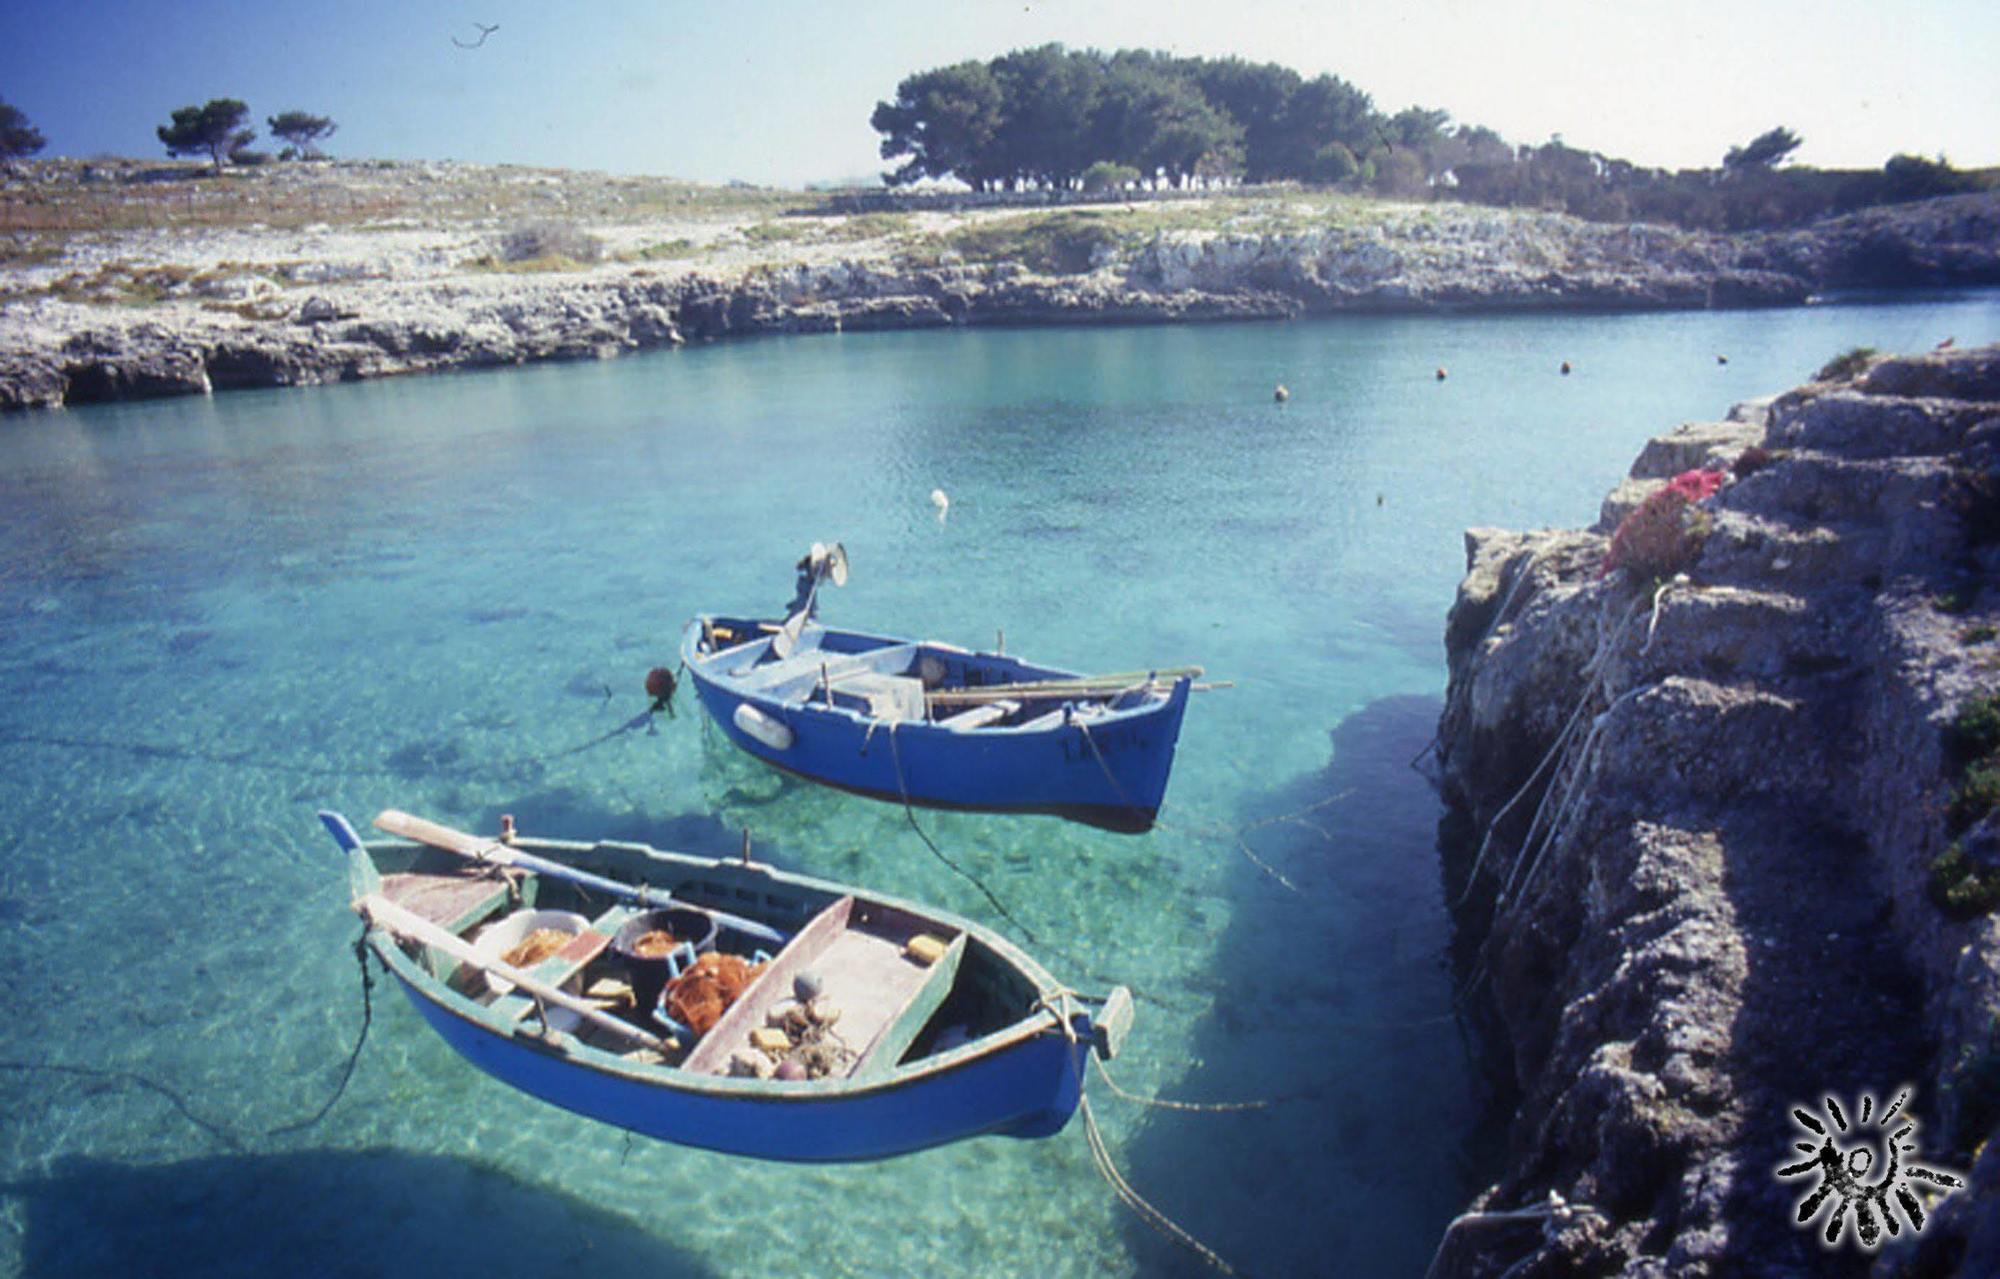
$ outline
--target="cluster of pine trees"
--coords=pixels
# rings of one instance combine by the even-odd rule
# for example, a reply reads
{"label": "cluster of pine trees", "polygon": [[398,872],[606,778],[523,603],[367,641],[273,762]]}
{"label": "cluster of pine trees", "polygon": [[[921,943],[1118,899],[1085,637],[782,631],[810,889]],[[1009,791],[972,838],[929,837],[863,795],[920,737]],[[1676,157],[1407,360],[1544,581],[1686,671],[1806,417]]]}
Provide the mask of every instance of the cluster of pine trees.
{"label": "cluster of pine trees", "polygon": [[884,159],[903,162],[885,177],[893,185],[952,177],[979,191],[1078,190],[1292,181],[1415,199],[1443,196],[1476,203],[1552,209],[1600,220],[1643,220],[1727,230],[1790,225],[1832,212],[1981,188],[1987,180],[1917,156],[1896,156],[1880,170],[1835,171],[1781,166],[1800,141],[1781,127],[1730,151],[1718,169],[1671,171],[1647,168],[1564,144],[1559,135],[1545,144],[1514,147],[1488,127],[1453,122],[1447,112],[1414,106],[1392,114],[1377,111],[1369,95],[1334,75],[1306,78],[1281,64],[1187,57],[1140,50],[1076,51],[1052,44],[912,74],[872,114]]}
{"label": "cluster of pine trees", "polygon": [[1488,129],[1447,130],[1447,113],[1413,108],[1388,118],[1375,111],[1369,95],[1330,74],[1307,80],[1287,67],[1228,59],[1179,58],[1147,51],[1073,51],[1053,44],[914,74],[899,84],[895,100],[878,104],[870,122],[883,136],[884,159],[909,158],[888,178],[892,184],[953,176],[978,190],[1079,189],[1094,166],[1113,166],[1142,183],[1295,180],[1372,185],[1421,178],[1412,154],[1407,165],[1394,158],[1400,152],[1512,151]]}

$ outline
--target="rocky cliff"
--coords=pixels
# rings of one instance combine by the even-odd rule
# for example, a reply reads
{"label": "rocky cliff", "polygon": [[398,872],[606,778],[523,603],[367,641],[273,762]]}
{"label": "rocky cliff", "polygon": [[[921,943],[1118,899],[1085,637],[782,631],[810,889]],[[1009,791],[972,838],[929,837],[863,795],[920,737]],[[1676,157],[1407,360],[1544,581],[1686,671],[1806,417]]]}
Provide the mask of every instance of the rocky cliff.
{"label": "rocky cliff", "polygon": [[[2000,196],[1963,197],[1774,237],[1737,238],[1464,206],[1372,204],[1293,192],[1086,212],[779,218],[768,201],[731,223],[629,220],[642,196],[601,175],[551,175],[463,166],[328,166],[300,178],[287,165],[214,183],[190,213],[150,169],[109,184],[45,165],[38,183],[0,189],[11,222],[69,227],[61,246],[0,252],[1,410],[121,398],[314,383],[549,359],[584,358],[740,334],[899,327],[1274,318],[1352,310],[1710,307],[1795,304],[1830,283],[1894,281],[1898,262],[1918,284],[2000,281]],[[504,221],[495,198],[575,216],[569,236],[617,250],[594,262],[494,263],[490,248]],[[344,225],[299,221],[351,206],[400,214]],[[1077,236],[1054,254],[1026,251],[1049,240],[1028,222],[1046,215],[1043,231]],[[190,225],[203,217],[235,218],[226,226]],[[196,179],[178,176],[193,202]]]}
{"label": "rocky cliff", "polygon": [[[1752,1274],[2000,1275],[2000,1038],[2000,753],[2000,347],[1831,366],[1818,382],[1652,441],[1591,530],[1467,533],[1468,571],[1448,621],[1450,682],[1437,753],[1443,789],[1473,835],[1447,853],[1446,878],[1466,945],[1461,982],[1494,1072],[1515,1099],[1505,1174],[1444,1240],[1434,1274],[1689,1276]],[[1921,1232],[1901,1228],[1871,1260],[1850,1227],[1836,1250],[1794,1222],[1810,1182],[1775,1174],[1801,1158],[1793,1112],[1836,1097],[1855,1119],[1863,1093],[1884,1109],[1907,1088],[1918,1127],[1903,1158],[1974,1174],[1974,1187],[1935,1199]],[[1663,486],[1705,493],[1653,504],[1677,517],[1673,562],[1636,567],[1631,526],[1620,539],[1623,567],[1604,570],[1616,528]]]}

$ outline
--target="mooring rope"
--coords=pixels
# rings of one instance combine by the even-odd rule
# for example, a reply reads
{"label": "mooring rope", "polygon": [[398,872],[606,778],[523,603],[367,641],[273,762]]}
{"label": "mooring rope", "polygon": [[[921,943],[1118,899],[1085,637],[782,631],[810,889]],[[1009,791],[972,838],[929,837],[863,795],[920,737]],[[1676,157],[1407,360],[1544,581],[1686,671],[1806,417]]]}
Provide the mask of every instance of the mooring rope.
{"label": "mooring rope", "polygon": [[1270,1098],[1235,1102],[1194,1102],[1133,1094],[1122,1088],[1110,1074],[1102,1058],[1093,1053],[1092,1060],[1098,1074],[1115,1095],[1126,1101],[1148,1107],[1190,1113],[1229,1113],[1265,1109],[1284,1102],[1300,1099],[1309,1094],[1307,1089]]}
{"label": "mooring rope", "polygon": [[[1247,835],[1249,831],[1284,820],[1299,818],[1305,813],[1344,797],[1344,793],[1295,812],[1259,821],[1233,831],[1234,841],[1241,854],[1264,874],[1295,894],[1300,892],[1297,886],[1281,872],[1258,855],[1248,844]],[[1105,777],[1122,803],[1128,808],[1136,808],[1122,784],[1113,772],[1084,720],[1078,718],[1071,721],[1079,731]],[[1185,833],[1202,837],[1205,833],[1171,824],[1155,815],[1153,826],[1169,833]],[[1206,837],[1220,837],[1216,832],[1209,832]]]}
{"label": "mooring rope", "polygon": [[[1086,1142],[1098,1171],[1126,1206],[1164,1237],[1186,1248],[1223,1273],[1233,1275],[1239,1273],[1219,1255],[1140,1195],[1120,1173],[1099,1130],[1087,1095],[1079,1088],[1078,1108],[1082,1116]],[[1054,992],[1042,994],[1035,1006],[1053,1016],[1072,1054],[1080,1050],[1095,1057],[1094,1046],[1083,1045],[1077,1036],[1071,1004],[1084,998],[1066,987],[1059,987]]]}
{"label": "mooring rope", "polygon": [[232,1151],[243,1151],[244,1145],[223,1126],[198,1114],[181,1094],[171,1088],[137,1072],[122,1070],[111,1070],[65,1063],[10,1060],[0,1060],[0,1069],[32,1074],[41,1073],[71,1076],[135,1086],[164,1098],[190,1123]]}
{"label": "mooring rope", "polygon": [[281,1136],[315,1126],[327,1115],[344,1094],[367,1041],[372,1022],[372,991],[375,979],[368,966],[369,950],[367,942],[370,926],[364,919],[361,933],[352,945],[360,975],[363,1014],[362,1025],[354,1045],[341,1072],[338,1083],[323,1105],[309,1118],[267,1130],[266,1136]]}
{"label": "mooring rope", "polygon": [[899,749],[897,745],[896,723],[892,721],[888,727],[888,736],[902,804],[908,823],[935,857],[950,869],[978,888],[997,912],[1018,930],[1030,942],[1037,941],[1033,930],[1016,918],[984,882],[944,854],[917,822],[900,763]]}
{"label": "mooring rope", "polygon": [[[1519,1208],[1466,1212],[1453,1219],[1445,1228],[1425,1274],[1425,1279],[1433,1279],[1455,1232],[1467,1226],[1502,1225],[1530,1221],[1545,1221],[1552,1217],[1563,1220],[1578,1212],[1596,1212],[1589,1204],[1569,1205],[1559,1193],[1550,1189],[1542,1201]],[[1530,1261],[1539,1256],[1539,1248],[1535,1248],[1504,1270],[1501,1277],[1520,1273]]]}
{"label": "mooring rope", "polygon": [[[1598,694],[1602,672],[1617,644],[1636,616],[1638,604],[1636,599],[1600,644],[1580,673],[1585,685],[1583,693],[1548,749],[1521,785],[1487,824],[1463,890],[1454,905],[1464,905],[1476,887],[1479,873],[1505,816],[1532,791],[1543,770],[1564,755],[1575,728],[1589,705]],[[1547,801],[1547,790],[1530,826],[1531,833]]]}
{"label": "mooring rope", "polygon": [[[386,766],[335,766],[274,758],[258,747],[237,751],[215,750],[134,740],[117,741],[59,734],[0,731],[0,742],[126,756],[142,760],[163,760],[214,765],[220,767],[295,776],[333,779],[376,778],[410,779],[410,771]],[[648,710],[612,729],[573,746],[554,751],[491,761],[456,775],[476,777],[578,755],[651,724],[654,714]],[[451,770],[435,769],[428,772],[437,777],[453,777]]]}
{"label": "mooring rope", "polygon": [[1124,1178],[1113,1161],[1096,1122],[1088,1097],[1080,1097],[1079,1104],[1087,1143],[1098,1170],[1123,1203],[1164,1237],[1188,1249],[1214,1268],[1225,1274],[1232,1275],[1240,1273],[1218,1254],[1145,1199]]}
{"label": "mooring rope", "polygon": [[[1604,693],[1609,662],[1636,623],[1641,605],[1650,602],[1650,615],[1641,654],[1650,650],[1666,595],[1689,580],[1682,574],[1657,585],[1648,602],[1644,593],[1633,600],[1617,623],[1607,632],[1581,673],[1585,686],[1582,696],[1553,743],[1524,783],[1489,823],[1457,904],[1463,904],[1476,888],[1478,874],[1503,818],[1529,791],[1552,760],[1557,765],[1536,807],[1510,869],[1496,895],[1495,924],[1523,901],[1550,849],[1582,802],[1590,759],[1613,712],[1649,687],[1642,684],[1627,689],[1590,719],[1590,726],[1578,742],[1576,730],[1586,709]],[[1479,960],[1458,995],[1459,1002],[1469,997],[1490,972],[1491,924],[1486,944],[1481,945]],[[1555,806],[1545,826],[1542,818]]]}
{"label": "mooring rope", "polygon": [[1293,811],[1257,820],[1237,829],[1235,833],[1236,844],[1245,857],[1290,891],[1297,893],[1301,891],[1292,881],[1257,855],[1251,848],[1248,841],[1250,832],[1269,826],[1285,823],[1301,826],[1313,831],[1330,844],[1334,839],[1325,829],[1305,820],[1306,815],[1349,798],[1354,793],[1352,787]]}
{"label": "mooring rope", "polygon": [[[0,1060],[0,1070],[73,1076],[135,1086],[165,1098],[187,1120],[233,1152],[246,1150],[248,1145],[220,1123],[201,1116],[178,1091],[136,1072],[53,1062]],[[363,1010],[362,1027],[332,1093],[312,1116],[265,1130],[265,1137],[283,1136],[315,1126],[323,1120],[346,1091],[368,1037],[372,1021],[372,990],[375,978],[368,968],[368,925],[364,922],[361,934],[352,945],[360,972]]]}

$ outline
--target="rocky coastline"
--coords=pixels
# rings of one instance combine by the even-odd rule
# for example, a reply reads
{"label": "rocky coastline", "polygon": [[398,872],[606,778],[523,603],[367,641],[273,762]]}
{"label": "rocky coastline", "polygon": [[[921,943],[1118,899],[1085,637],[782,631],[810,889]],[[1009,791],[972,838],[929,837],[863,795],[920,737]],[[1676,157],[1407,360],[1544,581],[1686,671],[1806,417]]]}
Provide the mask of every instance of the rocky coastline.
{"label": "rocky coastline", "polygon": [[[1486,1062],[1513,1107],[1505,1171],[1444,1238],[1432,1275],[2000,1275],[2000,994],[2000,915],[1944,893],[1966,869],[2000,889],[2000,815],[1973,802],[1966,724],[2000,703],[2000,346],[1831,365],[1818,382],[1653,440],[1590,530],[1467,533],[1468,570],[1448,620],[1449,686],[1437,750],[1438,780],[1453,811],[1444,876],[1463,944],[1460,979]],[[1861,1249],[1852,1228],[1834,1250],[1794,1220],[1808,1184],[1775,1176],[1799,1157],[1793,1112],[1838,1097],[1854,1116],[1865,1093],[1885,1108],[1908,1088],[1917,1161],[1971,1175],[1971,1187],[1935,1200],[1924,1226]],[[1690,470],[1729,480],[1691,508],[1685,571],[1662,579],[1604,565],[1614,530],[1644,499]]]}
{"label": "rocky coastline", "polygon": [[[1730,237],[1456,205],[1320,204],[1287,192],[1222,206],[1184,202],[1044,216],[1096,219],[1080,250],[1050,258],[966,250],[960,233],[1021,223],[1014,211],[845,217],[772,216],[771,204],[698,222],[637,211],[613,178],[381,163],[213,179],[209,199],[284,210],[269,221],[203,227],[198,220],[108,229],[133,218],[103,173],[50,168],[0,187],[5,225],[106,226],[68,234],[58,248],[0,258],[0,410],[584,358],[742,335],[896,328],[1277,318],[1356,311],[1686,308],[1795,305],[1822,289],[1859,284],[2000,284],[2000,196],[1988,194],[1869,212],[1784,235]],[[598,262],[552,260],[495,270],[490,250],[507,217],[479,195],[498,183],[531,186],[540,209],[614,251]],[[387,204],[383,183],[405,204],[420,189],[434,212],[345,223],[302,221],[295,211]],[[318,183],[287,206],[253,184]],[[97,201],[79,214],[57,198],[72,188]]]}

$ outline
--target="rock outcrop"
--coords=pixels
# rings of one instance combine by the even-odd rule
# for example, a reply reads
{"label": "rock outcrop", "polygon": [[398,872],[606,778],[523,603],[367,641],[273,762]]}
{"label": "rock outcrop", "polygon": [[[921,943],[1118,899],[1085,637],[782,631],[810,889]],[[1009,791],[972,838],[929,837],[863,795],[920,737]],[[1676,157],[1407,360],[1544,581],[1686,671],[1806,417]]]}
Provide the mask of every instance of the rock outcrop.
{"label": "rock outcrop", "polygon": [[[1368,205],[1330,215],[1315,206],[1299,230],[1115,229],[1076,261],[965,260],[946,237],[916,251],[896,233],[765,223],[565,226],[575,240],[623,246],[625,261],[554,263],[526,272],[492,262],[488,220],[424,226],[421,219],[354,226],[159,228],[73,237],[60,261],[0,274],[0,411],[106,399],[325,382],[550,359],[605,358],[622,352],[746,334],[990,324],[1116,323],[1288,317],[1350,311],[1699,308],[1796,304],[1828,284],[1902,282],[1981,283],[2000,279],[2000,198],[1988,194],[1868,214],[1781,236],[1727,237],[1650,226],[1598,224],[1552,214],[1450,205]],[[471,167],[373,165],[294,176],[286,165],[244,182],[323,184],[286,197],[312,210],[352,200],[407,204],[416,188],[469,192],[443,201],[446,210],[469,202],[478,182],[530,183],[536,197],[610,218],[625,197],[603,176],[488,172]],[[69,182],[104,183],[48,166],[34,198]],[[686,258],[647,256],[678,231]]]}
{"label": "rock outcrop", "polygon": [[[2000,994],[2000,917],[1944,908],[1937,898],[1940,858],[1970,851],[1993,824],[1952,801],[1967,764],[1953,748],[1953,716],[2000,688],[2000,347],[1886,360],[1655,440],[1592,531],[1467,534],[1468,571],[1448,622],[1450,681],[1437,755],[1441,785],[1477,837],[1447,854],[1447,878],[1468,954],[1462,978],[1494,1071],[1517,1095],[1506,1172],[1444,1241],[1435,1273],[1662,1276],[1865,1273],[1872,1261],[1849,1233],[1834,1251],[1794,1222],[1808,1183],[1775,1172],[1798,1159],[1793,1109],[1869,1094],[1883,1107],[1909,1086],[1920,1163],[1973,1172],[1974,1186],[1939,1200],[1921,1232],[1902,1231],[1872,1260],[1876,1274],[2000,1275]],[[1700,504],[1699,546],[1681,575],[1660,583],[1602,567],[1615,523],[1678,470],[1732,467],[1738,477]]]}

